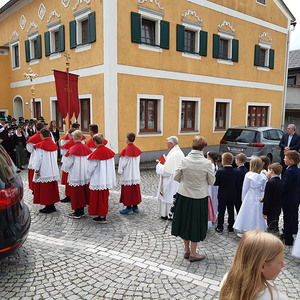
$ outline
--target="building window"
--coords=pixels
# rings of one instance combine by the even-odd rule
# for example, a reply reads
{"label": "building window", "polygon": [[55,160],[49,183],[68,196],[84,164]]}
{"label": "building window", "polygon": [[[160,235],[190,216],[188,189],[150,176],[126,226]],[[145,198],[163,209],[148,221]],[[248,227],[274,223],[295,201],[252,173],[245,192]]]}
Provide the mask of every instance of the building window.
{"label": "building window", "polygon": [[[49,31],[48,31],[44,33],[45,51],[45,56],[49,56],[52,54],[61,52],[65,51],[65,38],[64,25],[60,25],[60,20],[54,22],[47,25]],[[57,56],[51,56],[50,59],[58,57],[61,57],[56,55]]]}
{"label": "building window", "polygon": [[[31,117],[34,118],[34,117],[37,118],[41,116],[42,116],[42,107],[41,98],[35,98],[35,107],[33,104],[33,99],[31,99]],[[35,117],[34,114],[34,106],[35,108]]]}
{"label": "building window", "polygon": [[87,7],[77,12],[73,13],[75,20],[74,20],[69,23],[70,33],[70,47],[71,49],[81,45],[87,45],[89,46],[85,47],[86,50],[90,49],[90,43],[95,42],[96,40],[96,31],[95,16],[95,12],[90,12],[89,7]]}
{"label": "building window", "polygon": [[80,99],[80,120],[81,130],[87,132],[89,131],[89,126],[91,122],[90,117],[90,99]]}
{"label": "building window", "polygon": [[290,85],[296,85],[296,82],[297,76],[288,76],[287,84]]}
{"label": "building window", "polygon": [[181,131],[195,131],[195,112],[196,102],[194,101],[182,101],[181,106]]}
{"label": "building window", "polygon": [[157,44],[155,42],[155,22],[150,20],[144,19],[142,19],[141,39],[141,42],[144,43],[153,45]]}
{"label": "building window", "polygon": [[261,66],[265,66],[266,64],[266,49],[262,49],[261,47],[259,57],[259,63]]}
{"label": "building window", "polygon": [[58,102],[56,101],[54,101],[55,105],[55,116],[56,126],[59,130],[63,131],[63,119],[59,111]]}
{"label": "building window", "polygon": [[254,127],[263,126],[268,126],[268,106],[248,106],[248,126]]}
{"label": "building window", "polygon": [[160,52],[163,50],[159,48],[169,49],[169,23],[163,20],[164,13],[140,6],[139,7],[139,13],[131,12],[131,41],[134,43],[142,44],[138,46],[144,50],[148,50]]}
{"label": "building window", "polygon": [[19,49],[19,42],[16,43],[11,45],[11,56],[12,68],[15,69],[20,67],[20,61],[19,54],[20,56]]}
{"label": "building window", "polygon": [[224,39],[220,39],[220,47],[219,58],[226,59],[230,58],[228,56],[228,44],[229,44],[228,40]]}
{"label": "building window", "polygon": [[256,0],[256,2],[261,4],[266,5],[266,0]]}
{"label": "building window", "polygon": [[30,34],[29,35],[28,33],[29,39],[25,41],[25,46],[26,62],[28,62],[32,60],[36,60],[41,58],[42,56],[41,39],[41,35],[37,35],[37,34],[38,33],[34,32]]}
{"label": "building window", "polygon": [[158,100],[148,99],[141,99],[140,102],[140,132],[157,132],[157,104]]}
{"label": "building window", "polygon": [[214,104],[214,131],[223,131],[230,127],[231,119],[231,106],[232,100],[230,99],[215,99]]}
{"label": "building window", "polygon": [[194,31],[186,30],[185,31],[185,51],[187,52],[191,52],[195,53],[196,52],[195,45],[195,33]]}
{"label": "building window", "polygon": [[271,69],[274,69],[274,64],[275,50],[271,49],[271,44],[267,42],[261,41],[260,40],[259,45],[255,45],[255,50],[254,65],[259,67]]}

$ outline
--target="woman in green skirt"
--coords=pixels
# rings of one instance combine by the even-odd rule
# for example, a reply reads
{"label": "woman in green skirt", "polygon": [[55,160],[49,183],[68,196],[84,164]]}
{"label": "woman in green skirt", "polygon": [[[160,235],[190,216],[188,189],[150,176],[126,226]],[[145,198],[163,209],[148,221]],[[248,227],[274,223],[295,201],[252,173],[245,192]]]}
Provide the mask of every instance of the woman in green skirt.
{"label": "woman in green skirt", "polygon": [[215,180],[214,174],[211,162],[204,157],[203,152],[207,144],[206,140],[201,136],[197,135],[193,140],[192,146],[193,150],[189,153],[187,157],[183,158],[178,168],[175,172],[174,179],[180,183],[178,190],[176,203],[172,226],[172,235],[179,236],[184,240],[185,252],[183,257],[192,262],[202,260],[206,256],[196,253],[197,243],[205,239],[208,225],[208,207],[209,185],[213,185]]}
{"label": "woman in green skirt", "polygon": [[19,125],[17,128],[16,132],[12,137],[12,141],[14,149],[16,156],[16,160],[15,162],[17,167],[22,170],[25,169],[21,166],[29,164],[28,163],[28,160],[26,152],[26,141],[25,136],[22,130],[22,127]]}

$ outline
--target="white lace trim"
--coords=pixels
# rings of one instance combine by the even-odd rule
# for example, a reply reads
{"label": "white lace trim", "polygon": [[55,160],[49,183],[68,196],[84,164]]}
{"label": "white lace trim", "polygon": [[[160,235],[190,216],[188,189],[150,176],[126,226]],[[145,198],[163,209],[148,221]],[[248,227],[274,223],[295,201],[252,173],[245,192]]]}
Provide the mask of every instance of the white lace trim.
{"label": "white lace trim", "polygon": [[30,166],[29,164],[27,168],[32,170],[33,169],[34,171],[34,167],[30,164]]}
{"label": "white lace trim", "polygon": [[121,181],[121,185],[123,185],[127,186],[140,184],[140,179],[136,179],[126,180],[122,179]]}
{"label": "white lace trim", "polygon": [[90,185],[89,188],[91,190],[101,190],[110,189],[114,187],[114,185],[112,184],[108,185],[104,185],[106,186],[102,185],[101,186],[97,185]]}
{"label": "white lace trim", "polygon": [[85,185],[89,183],[89,180],[79,181],[74,181],[70,182],[68,179],[68,184],[71,186],[76,187]]}
{"label": "white lace trim", "polygon": [[60,177],[58,174],[57,176],[53,176],[44,178],[39,177],[37,180],[35,177],[34,175],[33,182],[42,183],[46,183],[56,181],[60,181]]}

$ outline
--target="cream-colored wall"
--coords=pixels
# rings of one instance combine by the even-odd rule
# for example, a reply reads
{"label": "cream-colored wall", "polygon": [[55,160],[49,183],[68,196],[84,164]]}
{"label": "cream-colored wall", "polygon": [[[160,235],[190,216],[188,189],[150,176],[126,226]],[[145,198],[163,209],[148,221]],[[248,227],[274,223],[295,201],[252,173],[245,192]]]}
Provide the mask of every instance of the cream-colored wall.
{"label": "cream-colored wall", "polygon": [[180,96],[185,97],[201,97],[200,122],[200,134],[204,136],[207,140],[209,145],[213,145],[218,144],[225,132],[213,133],[214,103],[214,98],[219,98],[232,99],[231,126],[245,125],[246,121],[246,114],[247,102],[271,103],[271,111],[270,126],[280,127],[281,113],[280,107],[282,99],[282,92],[268,91],[255,89],[225,86],[181,81],[150,78],[125,75],[118,75],[118,81],[119,85],[118,89],[119,101],[119,150],[124,146],[124,140],[126,133],[130,131],[137,132],[137,94],[152,94],[164,96],[163,113],[163,136],[147,137],[136,137],[136,144],[143,151],[161,150],[165,149],[165,142],[167,137],[174,135],[179,137],[181,147],[190,147],[193,135],[178,135],[179,119],[179,110]]}
{"label": "cream-colored wall", "polygon": [[[160,1],[164,9],[160,10],[154,3],[144,2],[143,6],[159,11],[164,13],[163,20],[170,22],[170,50],[163,49],[161,53],[139,49],[139,44],[131,42],[131,19],[130,15],[131,11],[138,12],[138,1],[135,0],[119,1],[118,12],[118,63],[120,64],[188,73],[227,78],[284,85],[284,76],[286,35],[282,33],[230,16],[212,10],[186,1],[180,0],[176,1],[176,7],[173,0],[168,0]],[[186,12],[193,9],[202,20],[203,30],[208,32],[208,40],[207,57],[204,57],[200,60],[182,57],[182,52],[176,51],[176,24],[182,24],[182,18],[181,14]],[[217,59],[212,57],[213,47],[213,34],[218,34],[218,25],[225,21],[230,22],[231,26],[235,29],[235,39],[239,39],[239,62],[229,65],[219,64]],[[287,20],[277,6],[271,1],[267,1],[268,5],[265,7],[256,3],[255,0],[237,1],[214,1],[217,2],[231,3],[232,8],[237,8],[246,13],[248,10],[256,13],[250,14],[268,20],[272,18],[278,20],[282,20],[279,24],[286,27]],[[259,37],[263,32],[267,32],[272,39],[272,44],[271,48],[275,50],[275,68],[269,72],[258,71],[256,66],[254,66],[254,50],[255,46],[259,41]],[[186,19],[193,21],[198,22],[195,16],[188,15]],[[225,26],[221,28],[230,32],[229,27]],[[261,14],[261,8],[266,14]]]}
{"label": "cream-colored wall", "polygon": [[1,93],[0,102],[0,110],[3,109],[8,109],[8,114],[13,115],[13,106],[11,96],[11,92],[9,82],[10,84],[10,77],[8,71],[11,65],[10,61],[10,57],[7,55],[0,55],[0,64],[1,68],[0,75],[0,89]]}

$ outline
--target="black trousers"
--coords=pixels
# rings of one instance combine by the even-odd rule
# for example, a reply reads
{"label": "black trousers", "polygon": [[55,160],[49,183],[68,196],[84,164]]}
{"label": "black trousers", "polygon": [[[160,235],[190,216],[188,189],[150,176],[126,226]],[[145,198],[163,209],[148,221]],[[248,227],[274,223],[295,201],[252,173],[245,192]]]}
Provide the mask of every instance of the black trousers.
{"label": "black trousers", "polygon": [[223,230],[224,228],[224,217],[226,209],[227,207],[228,219],[228,228],[230,231],[233,227],[234,221],[234,203],[232,202],[227,202],[223,200],[222,202],[222,200],[218,202],[218,224],[217,228]]}
{"label": "black trousers", "polygon": [[298,211],[299,205],[288,205],[284,204],[282,205],[283,215],[283,219],[284,223],[283,225],[284,237],[286,241],[290,242],[294,241],[292,236],[293,234],[297,234],[298,228]]}
{"label": "black trousers", "polygon": [[268,232],[278,232],[279,230],[278,226],[279,216],[281,214],[276,214],[274,215],[267,215],[267,218]]}

